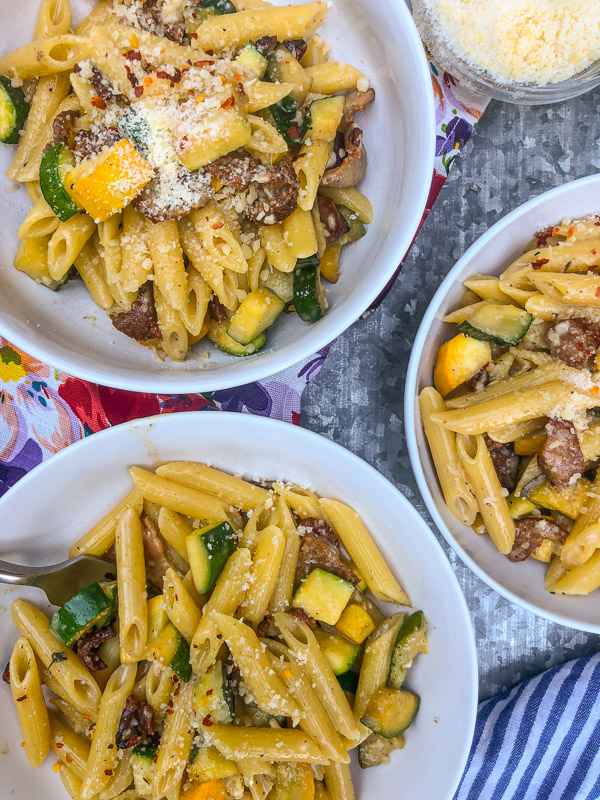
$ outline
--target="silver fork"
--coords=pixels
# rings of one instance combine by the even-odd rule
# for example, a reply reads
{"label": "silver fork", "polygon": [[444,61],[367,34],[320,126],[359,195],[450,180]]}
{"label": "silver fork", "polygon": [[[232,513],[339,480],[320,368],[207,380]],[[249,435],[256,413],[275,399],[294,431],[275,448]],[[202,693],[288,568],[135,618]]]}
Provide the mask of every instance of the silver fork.
{"label": "silver fork", "polygon": [[35,567],[18,565],[0,560],[0,583],[34,586],[44,591],[50,603],[54,605],[61,606],[82,588],[92,583],[112,578],[116,575],[116,565],[99,557],[82,555],[53,565]]}

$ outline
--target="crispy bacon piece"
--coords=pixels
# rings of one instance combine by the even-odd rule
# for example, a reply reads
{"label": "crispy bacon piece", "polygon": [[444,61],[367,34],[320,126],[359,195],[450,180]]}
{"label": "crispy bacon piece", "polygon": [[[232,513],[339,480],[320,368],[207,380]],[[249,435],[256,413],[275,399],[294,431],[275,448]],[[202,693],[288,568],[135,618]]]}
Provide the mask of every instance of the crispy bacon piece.
{"label": "crispy bacon piece", "polygon": [[104,642],[112,638],[116,635],[114,628],[110,625],[100,630],[94,630],[77,641],[76,646],[77,653],[87,668],[91,671],[99,671],[107,668],[107,666],[99,656],[97,651]]}
{"label": "crispy bacon piece", "polygon": [[577,433],[572,422],[558,418],[551,418],[546,425],[547,436],[546,441],[538,455],[538,466],[555,488],[561,491],[567,488],[575,477],[580,475],[584,472],[585,464]]}
{"label": "crispy bacon piece", "polygon": [[161,338],[161,332],[158,324],[153,291],[151,282],[147,282],[140,288],[136,299],[128,312],[123,312],[111,317],[112,324],[121,332],[139,342],[144,342]]}
{"label": "crispy bacon piece", "polygon": [[156,731],[153,708],[145,701],[140,700],[133,694],[128,696],[119,721],[115,742],[118,749],[128,749],[133,747],[143,740],[146,735],[151,735]]}
{"label": "crispy bacon piece", "polygon": [[567,532],[555,523],[544,518],[528,517],[515,520],[515,541],[512,549],[509,555],[509,559],[514,562],[518,562],[526,560],[542,543],[546,539],[561,540],[567,536]]}

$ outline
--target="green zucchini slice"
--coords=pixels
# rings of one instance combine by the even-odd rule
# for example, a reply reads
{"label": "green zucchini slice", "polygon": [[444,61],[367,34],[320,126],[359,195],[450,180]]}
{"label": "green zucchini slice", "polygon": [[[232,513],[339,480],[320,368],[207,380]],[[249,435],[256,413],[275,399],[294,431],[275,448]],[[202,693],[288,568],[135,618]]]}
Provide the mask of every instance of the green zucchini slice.
{"label": "green zucchini slice", "polygon": [[345,692],[355,695],[357,690],[359,677],[357,673],[349,671],[336,676],[340,685]]}
{"label": "green zucchini slice", "polygon": [[247,295],[242,302],[230,321],[227,332],[230,337],[240,344],[245,346],[250,344],[272,324],[284,308],[284,302],[273,292],[266,288],[258,288]]}
{"label": "green zucchini slice", "polygon": [[315,619],[330,625],[335,625],[354,592],[354,586],[349,582],[320,568],[315,568],[300,585],[294,594],[292,600],[292,607],[301,608]]}
{"label": "green zucchini slice", "polygon": [[336,206],[338,211],[346,221],[350,229],[338,239],[336,243],[340,246],[357,241],[361,238],[366,235],[366,228],[363,222],[361,221],[356,213],[344,206]]}
{"label": "green zucchini slice", "polygon": [[199,680],[194,690],[192,701],[192,707],[201,719],[210,717],[211,723],[229,724],[233,722],[235,707],[235,698],[228,679],[225,663],[217,660]]}
{"label": "green zucchini slice", "polygon": [[359,766],[363,769],[390,763],[389,754],[394,750],[404,748],[404,737],[401,735],[392,739],[386,739],[373,733],[368,738],[359,745],[358,752],[358,756]]}
{"label": "green zucchini slice", "polygon": [[322,629],[316,629],[315,635],[322,651],[330,665],[335,675],[341,675],[348,672],[355,662],[360,651],[360,645],[350,641],[343,637],[336,634],[330,633]]}
{"label": "green zucchini slice", "polygon": [[245,47],[241,49],[235,59],[236,63],[240,65],[256,76],[258,79],[262,79],[265,73],[267,66],[267,59],[260,53],[251,41]]}
{"label": "green zucchini slice", "polygon": [[387,739],[395,738],[404,732],[410,725],[416,716],[420,702],[419,696],[406,690],[397,690],[386,687],[377,690],[372,697],[361,720],[363,724],[375,733]]}
{"label": "green zucchini slice", "polygon": [[149,646],[148,658],[171,668],[177,677],[186,683],[190,680],[192,672],[191,664],[189,660],[189,646],[184,638],[175,626],[169,621]]}
{"label": "green zucchini slice", "polygon": [[406,670],[418,653],[427,653],[428,647],[426,629],[427,627],[425,617],[422,611],[417,611],[406,618],[397,636],[392,654],[388,679],[388,687],[395,689],[400,689],[404,680]]}
{"label": "green zucchini slice", "polygon": [[306,322],[316,322],[324,316],[328,306],[320,275],[320,264],[318,256],[313,256],[303,259],[298,259],[294,271],[294,281],[293,285],[294,295],[294,304],[296,312],[301,319]]}
{"label": "green zucchini slice", "polygon": [[227,522],[223,522],[216,525],[209,525],[187,536],[186,543],[189,563],[196,589],[200,596],[212,590],[228,558],[233,552],[237,540],[232,526]]}
{"label": "green zucchini slice", "polygon": [[209,325],[208,336],[211,342],[220,350],[230,355],[239,357],[248,356],[253,354],[263,347],[267,340],[267,335],[265,331],[261,333],[252,341],[248,345],[243,345],[233,339],[228,333],[227,328],[229,323],[227,321],[221,322],[210,320]]}
{"label": "green zucchini slice", "polygon": [[143,796],[149,796],[151,788],[155,760],[159,747],[159,742],[157,738],[147,737],[132,749],[131,754],[131,763],[135,788],[138,793]]}
{"label": "green zucchini slice", "polygon": [[100,583],[93,583],[83,588],[55,612],[50,622],[50,626],[55,635],[67,646],[71,646],[74,642],[90,631],[93,626],[106,624],[116,611],[116,599],[111,589],[107,591]]}
{"label": "green zucchini slice", "polygon": [[6,77],[0,75],[0,139],[3,143],[14,144],[19,142],[20,136],[29,112],[29,105],[21,88],[12,86],[11,81]]}
{"label": "green zucchini slice", "polygon": [[66,221],[72,217],[80,211],[80,207],[68,193],[65,184],[65,178],[74,165],[74,158],[68,147],[63,142],[58,142],[45,151],[41,160],[39,172],[40,188],[47,203],[61,221]]}
{"label": "green zucchini slice", "polygon": [[494,343],[500,345],[513,345],[518,343],[526,334],[533,320],[533,315],[513,305],[495,304],[489,304],[478,309],[467,319],[457,325],[458,329],[463,333],[473,338]]}

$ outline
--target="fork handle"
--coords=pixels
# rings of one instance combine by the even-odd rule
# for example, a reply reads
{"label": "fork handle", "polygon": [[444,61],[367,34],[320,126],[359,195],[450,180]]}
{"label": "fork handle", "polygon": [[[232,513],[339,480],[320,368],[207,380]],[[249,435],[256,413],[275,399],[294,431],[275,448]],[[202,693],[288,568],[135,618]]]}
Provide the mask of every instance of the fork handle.
{"label": "fork handle", "polygon": [[0,560],[0,583],[16,585],[29,585],[38,577],[48,572],[48,566],[36,567],[19,565]]}

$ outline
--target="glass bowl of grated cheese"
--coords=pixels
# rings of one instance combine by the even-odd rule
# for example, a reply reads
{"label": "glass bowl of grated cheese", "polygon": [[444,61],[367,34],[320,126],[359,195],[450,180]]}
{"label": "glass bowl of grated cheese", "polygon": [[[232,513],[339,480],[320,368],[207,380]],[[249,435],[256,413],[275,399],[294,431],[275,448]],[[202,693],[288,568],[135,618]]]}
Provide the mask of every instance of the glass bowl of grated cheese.
{"label": "glass bowl of grated cheese", "polygon": [[482,94],[504,101],[530,105],[550,104],[578,96],[600,85],[600,3],[591,3],[587,0],[491,0],[484,3],[479,0],[411,0],[413,15],[424,42],[440,66],[454,76],[464,85]]}

